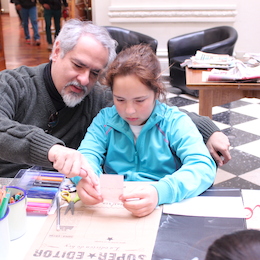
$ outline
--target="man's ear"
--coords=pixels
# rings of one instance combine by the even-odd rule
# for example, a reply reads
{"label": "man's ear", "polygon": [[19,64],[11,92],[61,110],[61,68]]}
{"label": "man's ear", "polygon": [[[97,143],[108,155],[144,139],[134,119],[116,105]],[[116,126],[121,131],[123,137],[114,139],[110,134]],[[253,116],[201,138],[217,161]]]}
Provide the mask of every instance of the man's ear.
{"label": "man's ear", "polygon": [[60,48],[60,44],[59,41],[55,41],[52,51],[52,53],[51,57],[53,61],[56,61],[59,55],[60,55],[60,50],[61,52]]}

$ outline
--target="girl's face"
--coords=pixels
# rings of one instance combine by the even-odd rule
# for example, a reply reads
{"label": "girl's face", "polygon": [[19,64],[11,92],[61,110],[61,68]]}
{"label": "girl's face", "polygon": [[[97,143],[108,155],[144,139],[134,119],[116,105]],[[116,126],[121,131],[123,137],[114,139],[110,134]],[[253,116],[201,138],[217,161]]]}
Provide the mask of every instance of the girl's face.
{"label": "girl's face", "polygon": [[117,111],[122,118],[131,125],[137,126],[145,124],[151,114],[153,110],[155,105],[156,95],[153,90],[150,89],[145,85],[141,83],[137,76],[133,75],[129,75],[125,76],[117,76],[114,78],[113,91],[113,98]]}

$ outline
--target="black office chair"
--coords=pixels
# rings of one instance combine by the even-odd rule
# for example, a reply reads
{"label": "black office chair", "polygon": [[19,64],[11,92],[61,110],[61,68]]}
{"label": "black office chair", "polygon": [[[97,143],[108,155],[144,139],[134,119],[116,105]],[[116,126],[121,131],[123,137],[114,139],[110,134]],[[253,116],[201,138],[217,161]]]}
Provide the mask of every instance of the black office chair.
{"label": "black office chair", "polygon": [[122,28],[118,27],[110,26],[105,26],[105,27],[108,31],[111,37],[118,42],[118,47],[117,45],[116,53],[118,53],[122,50],[133,45],[135,45],[143,43],[149,44],[153,51],[156,53],[158,42],[157,40],[147,35],[141,34],[141,33]]}
{"label": "black office chair", "polygon": [[197,50],[209,53],[222,54],[227,54],[232,55],[233,53],[234,47],[238,37],[237,31],[233,27],[227,26],[220,26],[203,30],[186,34],[169,39],[167,43],[168,51],[168,58],[170,70],[171,85],[180,89],[182,93],[192,95],[198,97],[198,90],[192,90],[186,87],[185,68],[180,67],[180,64],[191,57],[195,55]]}

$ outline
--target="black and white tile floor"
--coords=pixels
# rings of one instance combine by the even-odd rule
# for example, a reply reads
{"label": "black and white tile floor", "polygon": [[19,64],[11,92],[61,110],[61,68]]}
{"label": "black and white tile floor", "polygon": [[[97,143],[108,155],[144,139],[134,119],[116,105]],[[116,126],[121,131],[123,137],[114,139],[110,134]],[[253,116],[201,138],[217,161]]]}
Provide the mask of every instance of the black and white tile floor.
{"label": "black and white tile floor", "polygon": [[[228,163],[218,169],[216,178],[214,184],[217,187],[225,187],[245,189],[260,189],[260,99],[252,98],[245,98],[220,106],[213,107],[213,121],[220,129],[224,133],[228,136],[231,144],[230,151],[232,158]],[[198,98],[189,95],[169,93],[167,97],[168,101],[172,104],[182,108],[190,112],[199,112]],[[166,87],[170,93],[172,87],[166,84]]]}

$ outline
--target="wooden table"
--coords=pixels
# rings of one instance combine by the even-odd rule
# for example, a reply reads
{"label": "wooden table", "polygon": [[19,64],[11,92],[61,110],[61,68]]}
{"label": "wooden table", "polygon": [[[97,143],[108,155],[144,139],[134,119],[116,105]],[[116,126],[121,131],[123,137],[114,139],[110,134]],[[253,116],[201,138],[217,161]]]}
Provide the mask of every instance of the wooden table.
{"label": "wooden table", "polygon": [[260,98],[260,83],[242,83],[234,82],[236,83],[218,82],[202,82],[202,75],[203,69],[191,69],[186,66],[186,86],[191,89],[199,90],[199,114],[205,116],[212,118],[212,107],[222,105],[246,97],[256,98]]}

